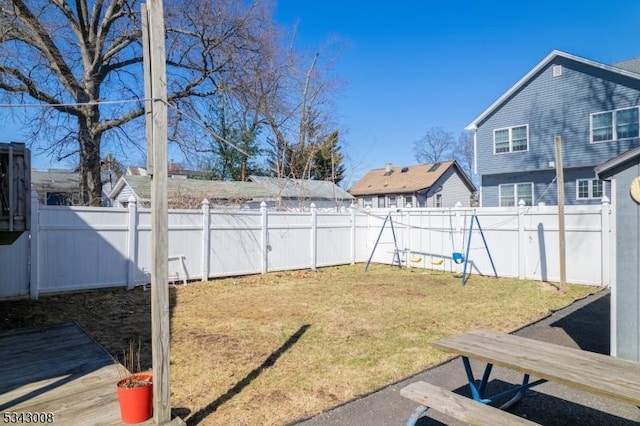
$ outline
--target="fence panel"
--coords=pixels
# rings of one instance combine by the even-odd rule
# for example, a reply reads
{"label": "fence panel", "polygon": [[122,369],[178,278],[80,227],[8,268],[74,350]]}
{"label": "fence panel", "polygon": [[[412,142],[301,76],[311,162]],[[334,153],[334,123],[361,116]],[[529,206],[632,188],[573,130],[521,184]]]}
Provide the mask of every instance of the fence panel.
{"label": "fence panel", "polygon": [[311,265],[311,258],[312,254],[310,245],[312,227],[310,214],[297,212],[293,213],[277,212],[270,212],[268,216],[268,270],[272,271],[298,269],[309,268]]}
{"label": "fence panel", "polygon": [[327,266],[338,265],[348,263],[351,257],[352,246],[351,237],[351,215],[340,213],[317,213],[317,221],[316,228],[317,236],[316,240],[317,244],[317,253],[316,266]]}
{"label": "fence panel", "polygon": [[114,210],[102,208],[44,206],[40,208],[40,222],[38,231],[38,245],[39,291],[48,292],[82,289],[90,289],[126,285],[129,261],[127,250],[128,217],[127,211],[122,209]]}
{"label": "fence panel", "polygon": [[261,214],[258,210],[254,212],[211,212],[209,259],[210,267],[209,277],[220,277],[238,275],[255,274],[261,272],[261,263],[263,255],[261,237]]}

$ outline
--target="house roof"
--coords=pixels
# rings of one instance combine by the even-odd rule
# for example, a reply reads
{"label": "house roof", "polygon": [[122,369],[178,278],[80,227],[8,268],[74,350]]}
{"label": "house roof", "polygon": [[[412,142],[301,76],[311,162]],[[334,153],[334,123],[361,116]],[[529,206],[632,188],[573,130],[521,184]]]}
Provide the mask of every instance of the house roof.
{"label": "house roof", "polygon": [[453,160],[448,162],[415,165],[404,167],[391,166],[391,172],[387,172],[386,168],[372,169],[362,178],[352,186],[349,191],[351,194],[359,196],[364,195],[388,194],[412,193],[429,188],[434,185],[449,168],[454,167],[457,171],[463,181],[469,187],[471,191],[476,191],[475,187],[466,174],[460,168],[456,162]]}
{"label": "house roof", "polygon": [[330,200],[339,199],[343,200],[347,199],[351,201],[354,197],[346,191],[330,181],[316,180],[307,180],[284,178],[277,178],[251,175],[250,179],[254,182],[263,186],[274,196],[278,196],[284,198],[294,198],[303,197],[309,199],[321,199]]}
{"label": "house roof", "polygon": [[610,172],[614,169],[626,162],[634,159],[640,155],[640,146],[635,148],[627,151],[595,167],[595,171],[596,175],[600,178],[605,178],[610,176]]}
{"label": "house roof", "polygon": [[[52,169],[45,171],[40,171],[31,169],[31,183],[33,188],[38,191],[74,192],[79,191],[81,180],[80,173],[67,170],[56,169]],[[114,180],[115,174],[112,170],[101,171],[101,177],[103,185],[108,184]]]}
{"label": "house roof", "polygon": [[[269,196],[269,192],[262,186],[258,184],[250,182],[237,182],[171,178],[167,180],[167,192],[169,198],[173,198],[186,197],[192,199],[197,198],[201,200],[206,198],[210,200],[248,200],[266,198]],[[130,175],[126,176],[122,176],[111,192],[110,197],[113,198],[117,196],[127,184],[141,200],[150,200],[151,196],[151,181],[149,176],[139,176]]]}
{"label": "house roof", "polygon": [[53,169],[46,171],[31,170],[31,183],[35,190],[48,191],[54,190],[56,191],[67,192],[78,191],[80,186],[80,173],[63,170],[58,170]]}
{"label": "house roof", "polygon": [[619,68],[638,74],[640,74],[640,58],[634,58],[632,59],[612,64],[613,67]]}
{"label": "house roof", "polygon": [[476,130],[479,124],[512,96],[516,92],[536,76],[539,71],[546,67],[557,58],[563,58],[577,62],[582,64],[628,77],[640,80],[640,63],[638,59],[634,59],[622,62],[612,65],[608,65],[577,56],[557,50],[554,50],[510,88],[492,104],[469,124],[464,128],[467,130]]}

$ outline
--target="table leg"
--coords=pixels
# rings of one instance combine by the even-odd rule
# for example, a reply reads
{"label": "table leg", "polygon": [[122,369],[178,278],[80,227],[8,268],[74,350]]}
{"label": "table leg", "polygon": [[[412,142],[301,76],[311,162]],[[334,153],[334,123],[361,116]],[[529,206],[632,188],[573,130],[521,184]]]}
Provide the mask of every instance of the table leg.
{"label": "table leg", "polygon": [[493,364],[486,364],[484,372],[479,384],[477,383],[468,357],[462,357],[462,359],[467,377],[471,393],[473,399],[484,404],[489,404],[497,400],[513,395],[510,399],[498,408],[506,409],[512,406],[520,400],[524,395],[527,389],[538,385],[547,381],[542,379],[529,383],[530,377],[528,374],[524,374],[522,384],[515,387],[499,393],[490,397],[485,397],[485,392],[489,379],[492,370]]}
{"label": "table leg", "polygon": [[422,406],[418,406],[414,411],[406,423],[405,426],[415,426],[415,425],[419,419],[429,408],[430,407]]}

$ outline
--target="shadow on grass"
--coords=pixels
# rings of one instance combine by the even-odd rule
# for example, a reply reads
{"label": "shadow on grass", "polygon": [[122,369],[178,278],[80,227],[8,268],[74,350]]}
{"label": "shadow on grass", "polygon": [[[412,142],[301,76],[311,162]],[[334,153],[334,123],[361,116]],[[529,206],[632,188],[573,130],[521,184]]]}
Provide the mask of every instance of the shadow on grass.
{"label": "shadow on grass", "polygon": [[223,404],[231,399],[240,392],[253,381],[260,376],[263,371],[273,366],[280,357],[297,343],[297,342],[308,329],[311,324],[305,324],[298,329],[294,334],[290,336],[285,343],[267,357],[262,364],[253,370],[235,385],[222,395],[202,409],[194,413],[187,421],[189,425],[197,425],[214,412]]}

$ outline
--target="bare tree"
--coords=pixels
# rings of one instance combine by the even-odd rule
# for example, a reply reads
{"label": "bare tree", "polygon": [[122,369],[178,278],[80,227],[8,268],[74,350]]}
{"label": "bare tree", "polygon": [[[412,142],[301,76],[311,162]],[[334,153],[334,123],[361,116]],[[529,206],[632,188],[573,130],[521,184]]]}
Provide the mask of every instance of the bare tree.
{"label": "bare tree", "polygon": [[[85,204],[100,205],[102,186],[100,175],[100,150],[105,140],[131,144],[133,139],[127,125],[144,114],[143,99],[141,37],[138,0],[77,1],[51,0],[0,0],[0,89],[11,101],[20,102],[30,99],[49,107],[29,118],[36,120],[33,133],[35,142],[40,132],[48,135],[46,151],[58,158],[77,158],[82,178],[81,188]],[[265,1],[244,7],[241,0],[223,0],[212,2],[193,0],[169,0],[165,4],[167,35],[168,102],[189,112],[199,108],[199,100],[216,93],[218,80],[240,78],[247,59],[260,53],[261,37],[272,26],[271,9]],[[140,99],[138,103],[106,103],[124,99]],[[174,124],[180,124],[176,110],[171,109]],[[179,135],[178,127],[174,127],[172,135]]]}
{"label": "bare tree", "polygon": [[450,132],[445,130],[441,127],[432,127],[418,140],[413,143],[413,150],[416,161],[423,163],[433,163],[450,160],[454,158],[455,148],[455,140],[454,135]]}
{"label": "bare tree", "polygon": [[464,172],[473,180],[474,144],[473,133],[468,131],[464,131],[459,134],[456,152],[456,159]]}

